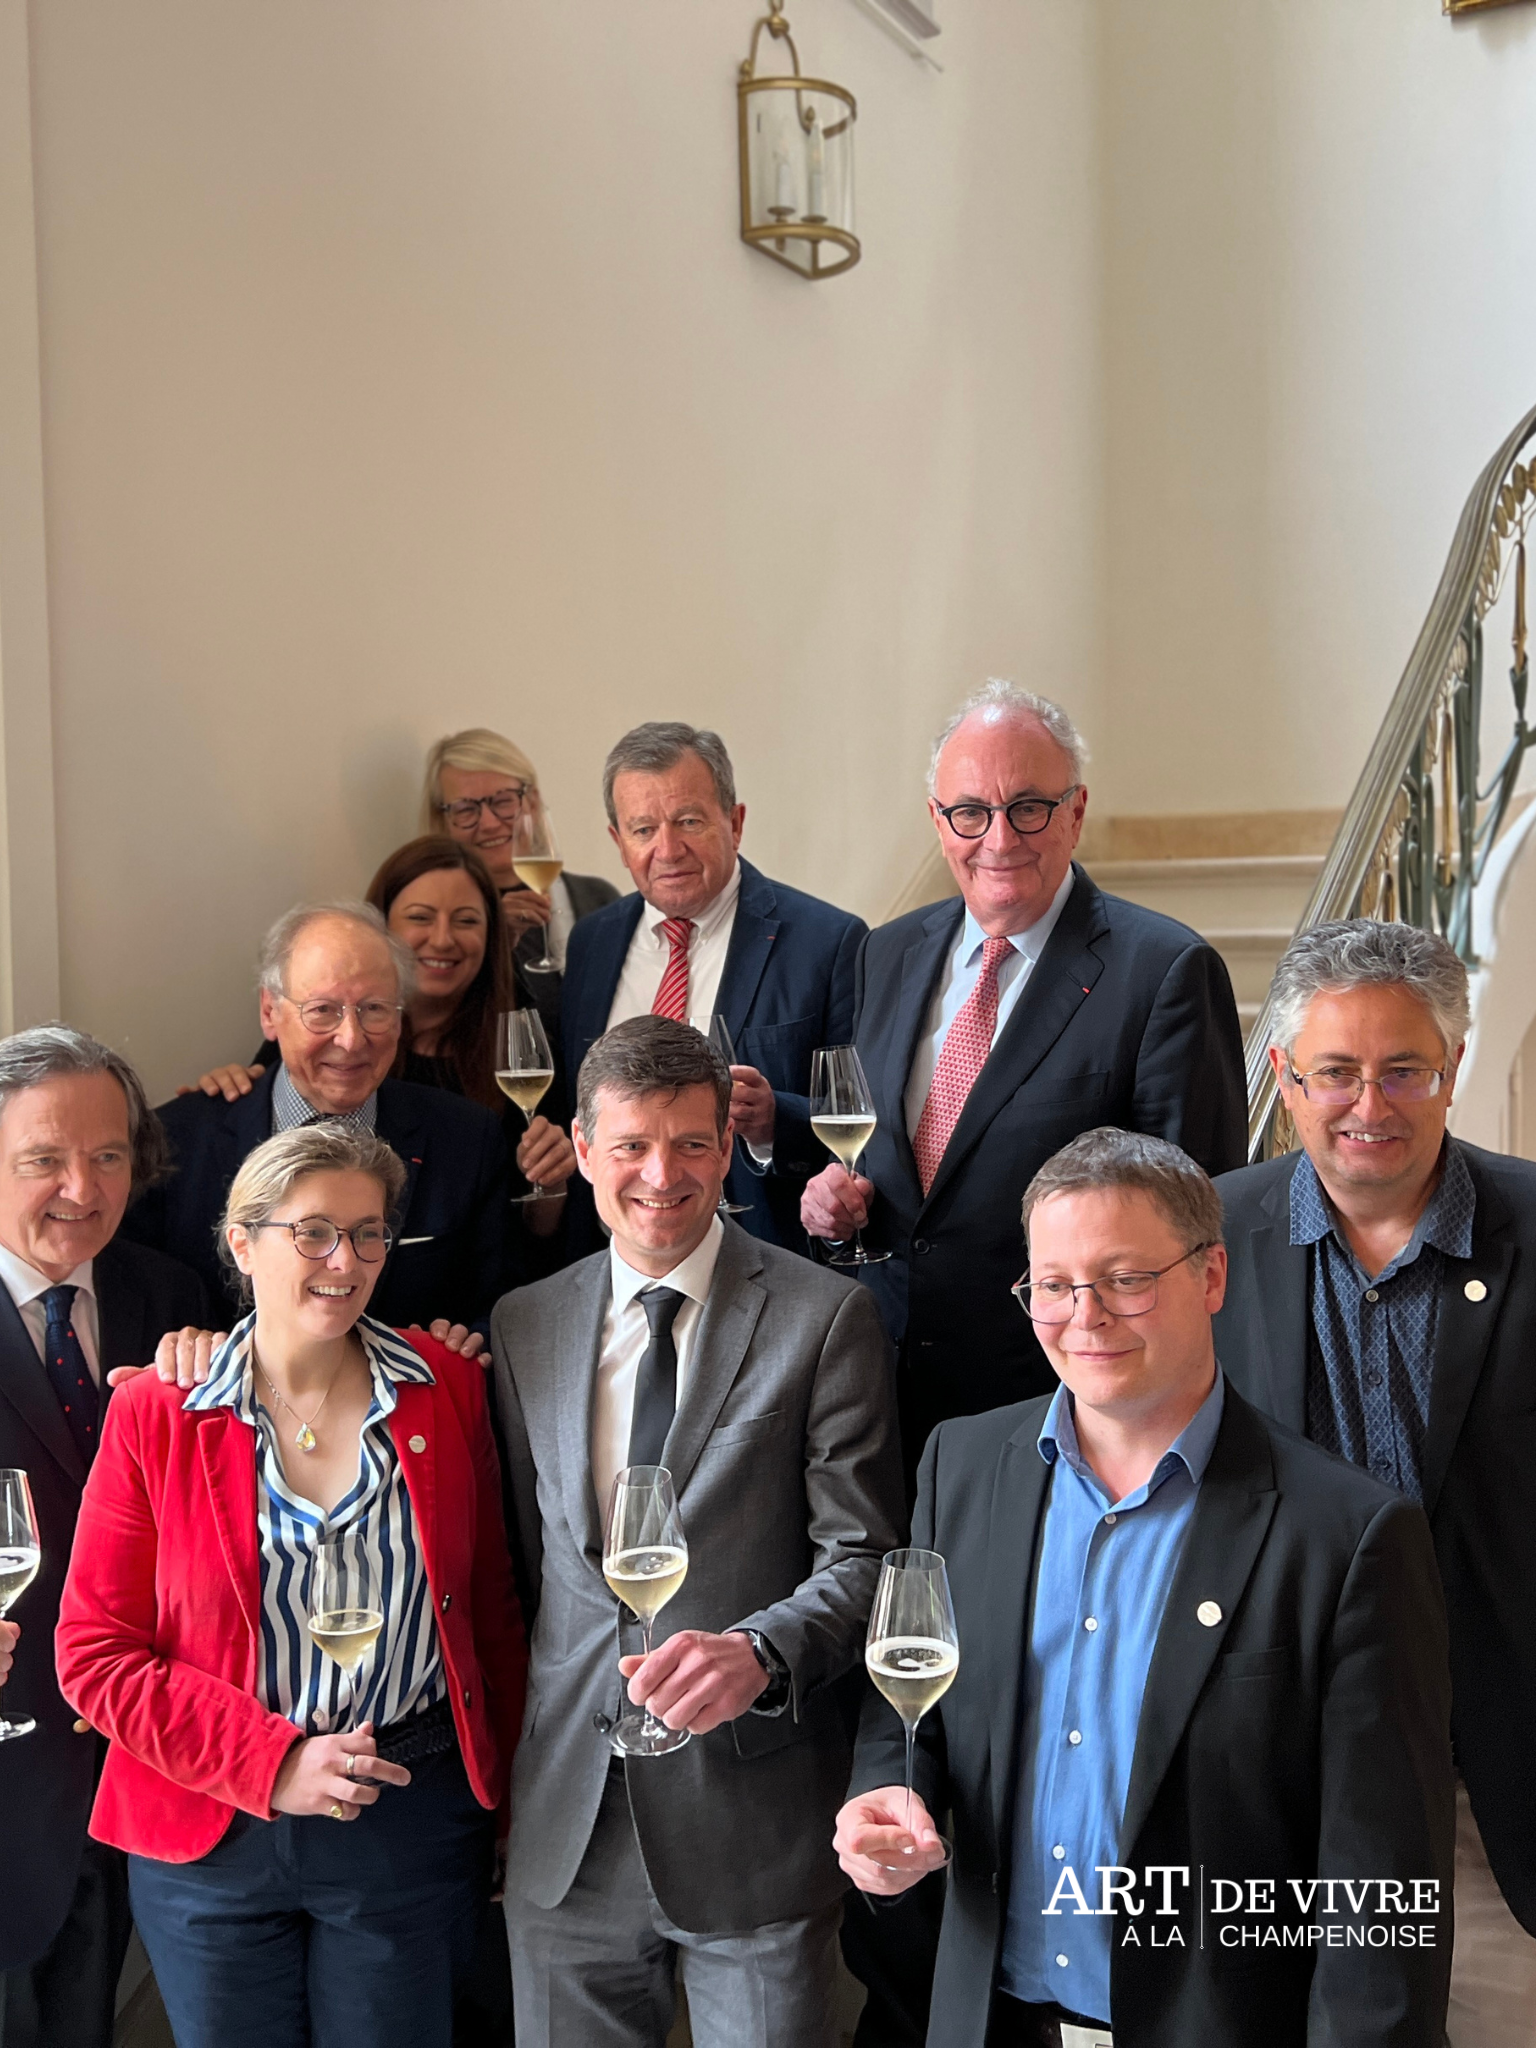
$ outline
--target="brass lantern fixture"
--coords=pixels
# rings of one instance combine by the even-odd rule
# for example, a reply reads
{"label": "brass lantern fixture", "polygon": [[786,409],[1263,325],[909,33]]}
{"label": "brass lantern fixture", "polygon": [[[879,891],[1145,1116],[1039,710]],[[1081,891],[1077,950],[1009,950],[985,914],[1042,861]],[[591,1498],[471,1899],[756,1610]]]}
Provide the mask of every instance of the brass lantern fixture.
{"label": "brass lantern fixture", "polygon": [[[857,264],[862,250],[854,229],[853,137],[857,105],[848,90],[829,81],[803,77],[790,26],[774,1],[773,10],[755,24],[748,58],[741,64],[738,93],[742,239],[750,246],[812,281],[840,274]],[[766,74],[758,71],[759,43],[765,28],[775,43],[785,44],[792,70]]]}

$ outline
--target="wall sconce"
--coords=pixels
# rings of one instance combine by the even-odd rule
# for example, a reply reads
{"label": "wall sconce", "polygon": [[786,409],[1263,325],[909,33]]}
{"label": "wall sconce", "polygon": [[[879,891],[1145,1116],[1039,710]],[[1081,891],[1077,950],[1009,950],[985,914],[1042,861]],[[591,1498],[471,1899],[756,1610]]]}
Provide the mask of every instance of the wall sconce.
{"label": "wall sconce", "polygon": [[[807,279],[828,278],[852,268],[862,249],[854,230],[853,131],[857,108],[852,95],[836,83],[803,77],[789,25],[775,3],[771,12],[757,21],[738,81],[742,240]],[[761,76],[755,67],[763,28],[787,46],[793,71]]]}

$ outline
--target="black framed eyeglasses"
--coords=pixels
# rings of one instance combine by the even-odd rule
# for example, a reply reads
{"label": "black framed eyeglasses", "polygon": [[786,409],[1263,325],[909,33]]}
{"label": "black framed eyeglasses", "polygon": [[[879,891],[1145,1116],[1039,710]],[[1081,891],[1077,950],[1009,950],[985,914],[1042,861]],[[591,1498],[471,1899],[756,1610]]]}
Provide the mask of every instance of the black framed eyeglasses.
{"label": "black framed eyeglasses", "polygon": [[383,1223],[367,1222],[345,1230],[323,1217],[312,1217],[293,1222],[271,1220],[249,1223],[244,1227],[250,1231],[276,1227],[288,1231],[298,1255],[313,1261],[325,1261],[335,1252],[343,1236],[349,1237],[358,1260],[371,1264],[382,1262],[393,1241],[393,1233]]}
{"label": "black framed eyeglasses", "polygon": [[1392,1067],[1377,1075],[1369,1076],[1355,1069],[1339,1066],[1326,1066],[1299,1074],[1287,1060],[1290,1082],[1300,1086],[1307,1100],[1328,1107],[1348,1107],[1359,1100],[1368,1084],[1377,1086],[1386,1100],[1395,1104],[1427,1101],[1438,1094],[1445,1078],[1445,1070],[1405,1065]]}
{"label": "black framed eyeglasses", "polygon": [[1162,1269],[1111,1273],[1095,1281],[1073,1283],[1061,1277],[1032,1281],[1027,1271],[1010,1290],[1032,1322],[1044,1325],[1064,1325],[1072,1321],[1079,1293],[1090,1292],[1104,1313],[1121,1318],[1148,1314],[1156,1305],[1159,1279],[1220,1241],[1209,1240],[1196,1244]]}
{"label": "black framed eyeglasses", "polygon": [[1010,828],[1019,836],[1033,836],[1045,830],[1055,812],[1075,794],[1082,785],[1072,784],[1056,800],[1025,796],[1005,805],[992,805],[975,801],[935,807],[956,836],[968,840],[981,840],[989,832],[994,818],[1000,813],[1006,815]]}
{"label": "black framed eyeglasses", "polygon": [[497,819],[504,823],[513,823],[520,814],[530,790],[528,783],[513,783],[483,798],[463,798],[449,802],[440,802],[434,807],[455,826],[464,831],[474,830],[479,824],[482,810],[488,808]]}

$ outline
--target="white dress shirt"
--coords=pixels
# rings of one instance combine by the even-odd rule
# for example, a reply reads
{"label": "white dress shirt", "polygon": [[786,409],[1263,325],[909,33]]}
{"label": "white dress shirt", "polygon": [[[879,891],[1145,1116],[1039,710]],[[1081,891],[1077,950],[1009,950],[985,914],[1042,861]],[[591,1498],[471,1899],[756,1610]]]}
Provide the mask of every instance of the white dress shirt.
{"label": "white dress shirt", "polygon": [[[40,1363],[45,1355],[46,1317],[42,1297],[55,1283],[8,1248],[0,1244],[0,1281],[9,1293],[36,1348]],[[92,1378],[100,1385],[99,1316],[93,1281],[93,1261],[87,1259],[69,1274],[67,1283],[77,1288],[70,1319]]]}
{"label": "white dress shirt", "polygon": [[[714,1013],[740,893],[740,867],[738,861],[723,889],[693,922],[695,926],[689,949],[688,1020],[707,1033]],[[635,1016],[650,1014],[670,957],[670,946],[661,929],[670,914],[646,903],[631,939],[607,1021],[608,1030]]]}
{"label": "white dress shirt", "polygon": [[651,1339],[647,1317],[638,1297],[645,1291],[662,1285],[685,1294],[671,1330],[677,1355],[676,1404],[681,1407],[689,1369],[693,1336],[708,1293],[723,1235],[723,1226],[716,1216],[701,1244],[662,1279],[640,1273],[631,1268],[610,1243],[611,1293],[599,1356],[593,1406],[592,1474],[600,1516],[606,1516],[614,1476],[627,1465],[638,1369]]}
{"label": "white dress shirt", "polygon": [[[917,1041],[903,1101],[908,1137],[915,1137],[945,1040],[957,1014],[974,989],[980,976],[986,936],[968,908],[956,941],[934,993],[922,1032]],[[1075,878],[1071,866],[1044,914],[1025,931],[1008,935],[1012,952],[998,969],[999,1003],[993,1045],[1003,1031],[1064,908]]]}

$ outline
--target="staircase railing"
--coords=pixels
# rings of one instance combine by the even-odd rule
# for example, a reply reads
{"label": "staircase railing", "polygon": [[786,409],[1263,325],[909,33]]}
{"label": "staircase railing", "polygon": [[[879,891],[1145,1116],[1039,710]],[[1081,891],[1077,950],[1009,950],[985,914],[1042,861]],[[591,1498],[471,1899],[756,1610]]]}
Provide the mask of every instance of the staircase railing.
{"label": "staircase railing", "polygon": [[[1472,901],[1511,804],[1524,757],[1536,738],[1527,721],[1526,532],[1536,512],[1536,464],[1519,459],[1536,432],[1535,408],[1518,425],[1486,466],[1466,502],[1438,589],[1297,929],[1357,914],[1397,920],[1436,930],[1474,967]],[[1484,676],[1483,622],[1513,576],[1514,606],[1510,682],[1514,714],[1512,734],[1486,786],[1481,780],[1480,753]],[[1268,1058],[1271,1006],[1267,998],[1246,1039],[1250,1161],[1288,1149],[1295,1143]]]}

